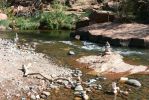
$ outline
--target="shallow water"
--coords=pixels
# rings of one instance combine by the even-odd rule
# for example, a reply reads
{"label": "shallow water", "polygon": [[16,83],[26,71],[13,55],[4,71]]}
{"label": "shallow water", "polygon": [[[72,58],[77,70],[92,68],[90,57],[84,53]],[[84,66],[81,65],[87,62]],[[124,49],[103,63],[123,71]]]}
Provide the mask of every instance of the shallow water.
{"label": "shallow water", "polygon": [[[102,45],[84,41],[78,41],[70,39],[69,36],[70,31],[23,31],[21,32],[17,32],[19,36],[19,39],[20,43],[24,44],[28,43],[29,44],[35,43],[37,44],[36,49],[37,52],[43,53],[53,58],[55,63],[62,65],[66,67],[74,68],[78,67],[82,70],[84,74],[83,78],[85,79],[89,77],[95,77],[93,76],[88,75],[85,73],[89,70],[85,68],[82,68],[83,65],[80,65],[75,62],[75,58],[76,59],[82,56],[91,55],[100,55],[104,49],[104,46]],[[119,53],[124,56],[124,60],[128,63],[138,65],[144,65],[149,66],[149,49],[144,49],[128,48],[116,47],[112,47],[112,50]],[[140,100],[145,99],[143,100],[148,100],[149,98],[147,95],[143,95],[149,93],[149,86],[148,88],[149,83],[148,79],[148,75],[133,75],[129,77],[131,77],[136,78],[142,82],[144,87],[140,89],[134,89],[128,98],[118,97],[118,100]],[[112,100],[111,97],[113,98],[113,96],[105,94],[104,92],[95,92],[95,94],[89,94],[91,95],[93,100]],[[6,32],[2,34],[0,34],[1,39],[2,38],[14,39],[15,35],[16,32]],[[68,56],[68,52],[71,50],[73,51],[77,54],[73,56]],[[99,94],[101,95],[103,96],[99,96]]]}

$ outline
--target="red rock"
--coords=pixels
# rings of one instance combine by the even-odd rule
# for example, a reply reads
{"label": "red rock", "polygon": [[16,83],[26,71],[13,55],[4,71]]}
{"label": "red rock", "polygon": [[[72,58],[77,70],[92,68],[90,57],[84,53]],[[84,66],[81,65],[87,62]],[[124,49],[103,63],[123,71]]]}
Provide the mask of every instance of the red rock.
{"label": "red rock", "polygon": [[0,12],[0,20],[7,20],[7,15],[3,13]]}

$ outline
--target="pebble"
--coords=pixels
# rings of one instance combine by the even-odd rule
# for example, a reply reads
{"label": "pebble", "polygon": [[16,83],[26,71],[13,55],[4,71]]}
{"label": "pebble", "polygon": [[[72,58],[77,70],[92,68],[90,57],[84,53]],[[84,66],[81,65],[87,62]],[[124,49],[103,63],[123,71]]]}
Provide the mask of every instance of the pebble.
{"label": "pebble", "polygon": [[94,79],[90,79],[87,84],[91,84],[96,82],[98,80]]}
{"label": "pebble", "polygon": [[138,80],[134,79],[130,79],[126,81],[126,84],[132,85],[137,87],[141,87],[141,84]]}
{"label": "pebble", "polygon": [[36,96],[32,94],[30,98],[33,100],[36,100]]}
{"label": "pebble", "polygon": [[82,98],[80,97],[75,97],[74,100],[82,100]]}
{"label": "pebble", "polygon": [[70,50],[68,53],[70,55],[75,55],[75,52]]}
{"label": "pebble", "polygon": [[39,96],[43,99],[46,99],[48,97],[46,95],[42,94]]}
{"label": "pebble", "polygon": [[22,97],[21,100],[26,100],[26,98],[24,97]]}
{"label": "pebble", "polygon": [[102,89],[102,87],[99,83],[99,85],[97,85],[97,89],[100,90]]}
{"label": "pebble", "polygon": [[83,88],[81,84],[79,84],[75,87],[75,91],[83,91]]}
{"label": "pebble", "polygon": [[47,96],[50,96],[50,92],[44,91],[41,93]]}
{"label": "pebble", "polygon": [[117,91],[121,89],[120,88],[116,86],[116,82],[112,82],[112,91],[115,95],[116,94],[119,92]]}
{"label": "pebble", "polygon": [[122,83],[128,81],[128,78],[126,77],[121,77],[120,79],[120,83],[121,81]]}
{"label": "pebble", "polygon": [[84,100],[88,100],[89,98],[89,97],[86,93],[86,91],[82,91],[81,95],[83,99]]}
{"label": "pebble", "polygon": [[127,96],[129,94],[128,91],[121,91],[120,89],[120,93],[121,93]]}
{"label": "pebble", "polygon": [[36,95],[36,99],[40,99],[40,96],[38,95]]}

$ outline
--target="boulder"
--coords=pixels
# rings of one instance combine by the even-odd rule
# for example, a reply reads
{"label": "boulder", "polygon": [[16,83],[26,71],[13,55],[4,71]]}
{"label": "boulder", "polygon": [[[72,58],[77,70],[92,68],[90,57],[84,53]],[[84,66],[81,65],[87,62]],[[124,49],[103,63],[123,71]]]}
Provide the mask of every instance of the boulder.
{"label": "boulder", "polygon": [[89,17],[90,21],[90,22],[94,23],[98,23],[109,22],[114,21],[115,17],[113,13],[109,11],[99,11],[93,10],[95,11],[92,11]]}
{"label": "boulder", "polygon": [[106,44],[104,43],[108,41],[111,45],[116,46],[134,47],[143,48],[149,48],[149,26],[148,24],[130,23],[124,23],[126,24],[111,22],[107,22],[105,23],[99,23],[93,24],[88,26],[76,29],[76,31],[71,33],[70,36],[70,37],[75,38],[76,35],[80,35],[80,40],[90,41],[92,42]]}
{"label": "boulder", "polygon": [[130,79],[126,81],[127,84],[132,85],[137,87],[141,87],[141,83],[139,81],[135,79]]}
{"label": "boulder", "polygon": [[90,21],[88,19],[86,20],[78,21],[76,24],[76,29],[83,27],[88,26]]}
{"label": "boulder", "polygon": [[6,27],[2,25],[0,25],[0,31],[2,31],[6,30]]}
{"label": "boulder", "polygon": [[7,20],[7,18],[8,18],[6,14],[0,12],[0,20]]}

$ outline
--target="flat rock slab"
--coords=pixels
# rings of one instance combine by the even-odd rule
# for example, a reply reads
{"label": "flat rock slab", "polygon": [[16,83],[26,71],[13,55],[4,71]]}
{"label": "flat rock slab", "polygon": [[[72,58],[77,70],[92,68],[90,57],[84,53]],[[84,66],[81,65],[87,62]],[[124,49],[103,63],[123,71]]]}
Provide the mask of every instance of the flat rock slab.
{"label": "flat rock slab", "polygon": [[146,66],[139,65],[141,66],[132,65],[128,64],[123,61],[123,57],[121,55],[117,53],[113,53],[113,54],[101,56],[93,56],[95,55],[89,56],[85,56],[78,59],[76,60],[80,63],[88,64],[88,67],[92,69],[93,69],[100,74],[100,73],[104,74],[111,73],[119,74],[120,73],[124,73],[126,72],[130,74],[139,73],[146,72],[148,71],[148,67]]}
{"label": "flat rock slab", "polygon": [[147,24],[141,24],[133,23],[125,24],[115,23],[107,22],[109,23],[105,23],[95,24],[81,28],[78,29],[73,33],[70,35],[73,37],[76,35],[80,35],[82,40],[88,40],[93,42],[102,43],[106,43],[104,42],[109,41],[111,45],[122,46],[139,47],[145,47],[149,48],[149,25]]}

